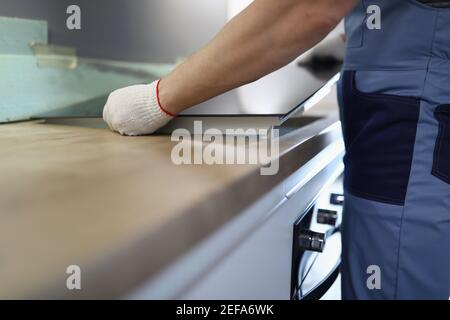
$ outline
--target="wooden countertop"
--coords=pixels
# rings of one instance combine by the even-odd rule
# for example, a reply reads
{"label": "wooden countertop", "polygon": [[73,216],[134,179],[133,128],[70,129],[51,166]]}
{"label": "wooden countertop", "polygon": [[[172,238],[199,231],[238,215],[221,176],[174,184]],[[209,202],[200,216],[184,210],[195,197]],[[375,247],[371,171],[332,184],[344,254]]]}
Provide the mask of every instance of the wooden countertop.
{"label": "wooden countertop", "polygon": [[[0,125],[0,298],[57,298],[72,297],[66,286],[66,268],[70,265],[78,265],[82,267],[84,288],[76,298],[117,297],[158,271],[228,221],[287,177],[305,162],[297,148],[303,142],[313,145],[314,141],[308,141],[317,129],[294,132],[282,138],[280,146],[281,152],[280,173],[275,176],[260,176],[258,166],[241,165],[225,166],[175,166],[170,159],[173,144],[168,136],[122,137],[107,130],[50,124],[36,121]],[[318,128],[325,129],[337,121],[335,116],[318,121]]]}

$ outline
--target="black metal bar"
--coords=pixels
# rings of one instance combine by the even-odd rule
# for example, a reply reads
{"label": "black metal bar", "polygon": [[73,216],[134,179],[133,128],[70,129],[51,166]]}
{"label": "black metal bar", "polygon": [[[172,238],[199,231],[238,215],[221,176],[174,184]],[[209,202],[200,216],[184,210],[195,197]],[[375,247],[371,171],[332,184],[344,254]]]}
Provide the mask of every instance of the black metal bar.
{"label": "black metal bar", "polygon": [[338,262],[332,270],[322,282],[321,282],[313,289],[305,295],[301,297],[298,298],[298,300],[305,301],[316,300],[320,300],[329,290],[332,287],[336,280],[340,272],[341,261],[340,258]]}

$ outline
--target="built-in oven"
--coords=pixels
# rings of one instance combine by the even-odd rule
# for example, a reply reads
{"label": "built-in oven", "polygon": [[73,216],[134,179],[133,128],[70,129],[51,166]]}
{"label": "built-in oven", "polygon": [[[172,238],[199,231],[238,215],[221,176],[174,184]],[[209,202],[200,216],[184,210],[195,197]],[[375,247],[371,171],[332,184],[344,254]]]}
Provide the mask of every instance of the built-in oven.
{"label": "built-in oven", "polygon": [[339,178],[336,182],[321,192],[310,204],[294,224],[293,231],[291,289],[291,300],[298,300],[340,299],[340,277],[339,279],[341,260],[341,224],[343,211],[344,197],[342,190],[342,178]]}

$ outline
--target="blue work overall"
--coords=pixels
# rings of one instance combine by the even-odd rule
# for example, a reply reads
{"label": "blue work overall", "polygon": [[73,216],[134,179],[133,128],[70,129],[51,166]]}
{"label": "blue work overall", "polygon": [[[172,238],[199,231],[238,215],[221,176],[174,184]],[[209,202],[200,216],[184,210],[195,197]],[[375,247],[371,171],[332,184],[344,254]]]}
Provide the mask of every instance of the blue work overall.
{"label": "blue work overall", "polygon": [[347,52],[339,87],[339,96],[346,149],[345,164],[345,203],[344,207],[342,289],[343,299],[449,299],[450,293],[450,9],[429,7],[414,0],[362,0],[346,19]]}

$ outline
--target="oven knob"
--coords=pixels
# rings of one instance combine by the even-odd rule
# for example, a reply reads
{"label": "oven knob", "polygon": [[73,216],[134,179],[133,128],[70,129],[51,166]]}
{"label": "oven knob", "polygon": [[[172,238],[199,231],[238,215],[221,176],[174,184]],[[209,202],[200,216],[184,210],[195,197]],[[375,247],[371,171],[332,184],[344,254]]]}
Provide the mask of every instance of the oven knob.
{"label": "oven knob", "polygon": [[325,238],[325,234],[321,233],[314,232],[309,230],[304,230],[300,232],[299,237],[299,246],[301,250],[309,251],[322,252],[323,252],[326,240]]}
{"label": "oven knob", "polygon": [[321,224],[325,224],[328,225],[335,226],[338,218],[338,213],[337,211],[322,209],[318,209],[317,216],[317,223]]}
{"label": "oven knob", "polygon": [[336,205],[341,205],[341,207],[344,203],[344,195],[340,194],[331,194],[330,201],[331,204]]}

